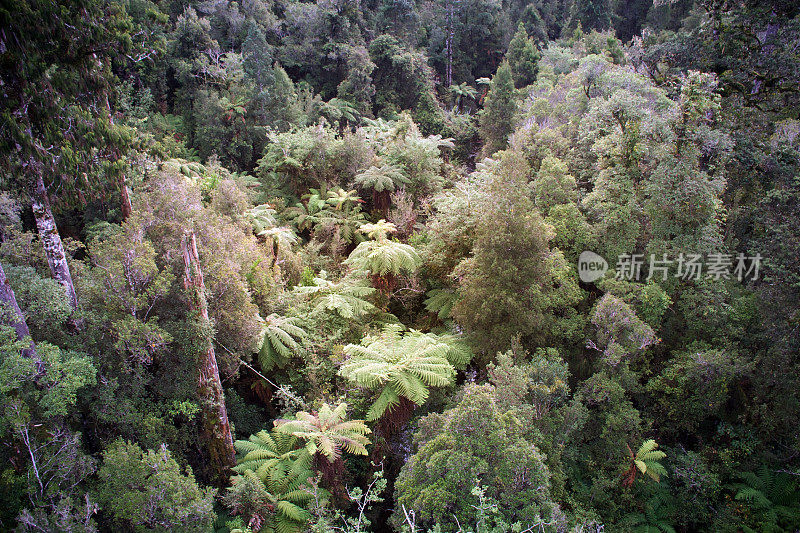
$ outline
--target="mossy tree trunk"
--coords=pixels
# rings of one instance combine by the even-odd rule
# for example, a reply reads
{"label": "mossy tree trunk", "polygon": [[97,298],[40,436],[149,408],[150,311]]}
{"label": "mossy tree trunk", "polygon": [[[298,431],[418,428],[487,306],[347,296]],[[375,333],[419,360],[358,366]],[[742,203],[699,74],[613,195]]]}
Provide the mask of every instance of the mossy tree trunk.
{"label": "mossy tree trunk", "polygon": [[36,353],[34,343],[30,337],[30,333],[24,316],[18,304],[13,290],[6,277],[1,262],[0,265],[0,305],[4,306],[2,319],[15,330],[18,340],[23,341],[27,340],[30,341],[30,347],[23,350],[22,353],[27,357],[33,358],[36,362],[37,366],[41,366],[41,362]]}
{"label": "mossy tree trunk", "polygon": [[[221,485],[225,484],[230,474],[230,468],[235,465],[235,450],[216,358],[213,340],[209,337],[199,355],[198,366],[199,375],[197,392],[201,402],[201,433],[209,459],[211,472],[215,482]],[[201,331],[211,331],[203,277],[194,232],[190,231],[184,237],[182,243],[182,253],[185,267],[184,286],[189,292],[189,309],[196,314],[201,326]]]}
{"label": "mossy tree trunk", "polygon": [[67,261],[64,248],[53,214],[41,172],[37,171],[33,183],[31,194],[32,207],[39,235],[52,276],[64,289],[67,295],[73,312],[77,310],[77,298],[72,278]]}

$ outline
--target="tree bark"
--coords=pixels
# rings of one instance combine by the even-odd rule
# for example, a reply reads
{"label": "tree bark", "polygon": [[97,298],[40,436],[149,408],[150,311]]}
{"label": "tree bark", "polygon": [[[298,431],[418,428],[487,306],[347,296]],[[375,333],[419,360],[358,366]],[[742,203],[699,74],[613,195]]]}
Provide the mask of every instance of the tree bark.
{"label": "tree bark", "polygon": [[456,0],[450,0],[447,4],[447,18],[446,23],[447,27],[446,46],[446,87],[449,88],[452,84],[452,74],[453,52],[454,29],[453,14],[454,9],[453,2]]}
{"label": "tree bark", "polygon": [[[206,348],[200,355],[199,365],[198,394],[201,401],[201,430],[207,449],[214,478],[221,485],[227,481],[231,467],[235,465],[235,450],[222,387],[212,339],[208,339]],[[203,327],[207,328],[210,322],[205,294],[205,289],[194,231],[189,231],[182,240],[182,253],[185,267],[184,286],[189,292],[189,305],[191,310],[197,313]]]}
{"label": "tree bark", "polygon": [[37,171],[31,196],[32,206],[40,239],[42,243],[50,270],[53,277],[65,290],[73,311],[77,310],[77,299],[63,244],[59,234],[41,174]]}
{"label": "tree bark", "polygon": [[130,197],[130,189],[127,184],[127,180],[123,174],[120,178],[121,200],[121,212],[123,220],[127,220],[131,216],[132,212],[132,205]]}
{"label": "tree bark", "polygon": [[30,337],[30,333],[24,316],[18,304],[13,290],[6,277],[1,262],[0,264],[0,304],[4,304],[6,313],[4,317],[9,326],[14,328],[18,340],[22,341],[29,340],[31,346],[22,351],[23,355],[32,358],[37,361],[37,367],[40,362],[36,353],[34,343]]}

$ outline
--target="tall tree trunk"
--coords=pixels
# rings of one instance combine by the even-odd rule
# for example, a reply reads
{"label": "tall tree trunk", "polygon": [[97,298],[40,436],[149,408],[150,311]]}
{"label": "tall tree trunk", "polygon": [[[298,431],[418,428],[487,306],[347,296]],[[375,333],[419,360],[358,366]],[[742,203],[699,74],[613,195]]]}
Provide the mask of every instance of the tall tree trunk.
{"label": "tall tree trunk", "polygon": [[[118,182],[120,188],[121,212],[123,220],[127,220],[132,213],[132,206],[130,198],[130,189],[127,185],[127,181],[123,171],[120,175]],[[107,115],[110,124],[114,125],[114,119],[107,93],[104,96]],[[113,151],[113,161],[118,160],[120,156],[119,151],[116,147]]]}
{"label": "tall tree trunk", "polygon": [[454,30],[453,13],[454,9],[453,2],[456,0],[450,0],[447,4],[447,14],[446,23],[447,27],[446,46],[446,78],[445,82],[448,89],[452,84],[453,42],[454,38]]}
{"label": "tall tree trunk", "polygon": [[127,184],[127,180],[123,174],[120,178],[120,182],[119,184],[121,192],[121,211],[123,220],[127,220],[131,216],[132,212],[132,205],[130,197],[130,189]]}
{"label": "tall tree trunk", "polygon": [[22,351],[24,356],[33,358],[37,362],[37,366],[41,367],[41,362],[38,357],[35,350],[35,346],[30,336],[29,330],[23,314],[18,304],[13,290],[5,275],[1,262],[0,265],[0,302],[5,308],[4,318],[9,325],[14,328],[18,340],[22,341],[29,340],[31,346]]}
{"label": "tall tree trunk", "polygon": [[[235,463],[235,451],[220,378],[212,339],[208,339],[204,352],[200,354],[199,367],[198,393],[202,405],[201,418],[201,428],[214,476],[220,485],[228,479],[230,469]],[[190,291],[189,300],[190,309],[198,314],[204,328],[210,323],[205,295],[205,289],[194,232],[190,231],[182,239],[182,252],[185,268],[184,287]]]}
{"label": "tall tree trunk", "polygon": [[77,310],[77,299],[63,244],[57,228],[41,173],[37,171],[31,196],[32,206],[40,239],[42,243],[50,270],[53,277],[65,290],[73,311]]}

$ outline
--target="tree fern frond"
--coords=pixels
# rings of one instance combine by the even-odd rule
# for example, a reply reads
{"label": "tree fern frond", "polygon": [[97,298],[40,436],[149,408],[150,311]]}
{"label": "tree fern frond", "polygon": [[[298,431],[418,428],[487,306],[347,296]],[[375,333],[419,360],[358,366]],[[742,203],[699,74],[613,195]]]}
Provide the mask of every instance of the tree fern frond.
{"label": "tree fern frond", "polygon": [[392,389],[387,387],[382,392],[378,398],[370,407],[366,416],[367,421],[374,421],[378,419],[387,412],[391,412],[395,406],[399,404],[400,399],[396,392]]}
{"label": "tree fern frond", "polygon": [[348,451],[353,448],[360,454],[370,442],[366,435],[371,432],[364,424],[362,420],[345,421],[347,404],[340,404],[333,409],[325,402],[317,413],[299,412],[295,415],[295,420],[275,420],[276,430],[283,433],[288,433],[307,441],[307,449],[310,454],[320,453],[332,462],[340,457],[343,447]]}
{"label": "tree fern frond", "polygon": [[271,313],[266,319],[262,333],[263,339],[258,355],[259,363],[264,370],[270,370],[276,366],[282,368],[294,354],[298,352],[300,347],[298,340],[304,338],[306,334],[305,330],[300,327],[300,318],[292,317],[282,317]]}
{"label": "tree fern frond", "polygon": [[380,166],[372,166],[356,175],[354,179],[355,184],[360,187],[380,192],[387,191],[394,191],[399,185],[411,182],[403,173],[400,169],[392,165],[385,164]]}
{"label": "tree fern frond", "polygon": [[453,359],[462,360],[466,357],[461,352],[434,334],[423,334],[414,330],[403,333],[404,327],[398,323],[385,326],[380,335],[365,337],[360,345],[349,344],[343,350],[348,359],[340,366],[339,374],[361,386],[371,389],[382,389],[380,394],[367,413],[367,420],[375,420],[398,404],[401,396],[418,405],[423,404],[427,399],[430,387],[442,387],[451,384],[455,376],[455,369],[448,357],[454,355]]}
{"label": "tree fern frond", "polygon": [[424,302],[426,310],[437,315],[440,320],[445,320],[450,318],[452,309],[458,299],[457,292],[445,289],[434,289],[426,293],[427,298]]}

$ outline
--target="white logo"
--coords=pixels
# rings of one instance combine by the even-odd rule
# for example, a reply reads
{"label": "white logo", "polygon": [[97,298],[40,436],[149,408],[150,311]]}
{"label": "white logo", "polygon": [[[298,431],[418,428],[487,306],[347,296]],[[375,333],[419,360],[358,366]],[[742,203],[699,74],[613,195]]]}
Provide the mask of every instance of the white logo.
{"label": "white logo", "polygon": [[583,251],[580,255],[578,261],[578,271],[580,280],[587,283],[593,282],[603,277],[608,268],[608,263],[602,256],[590,251]]}

